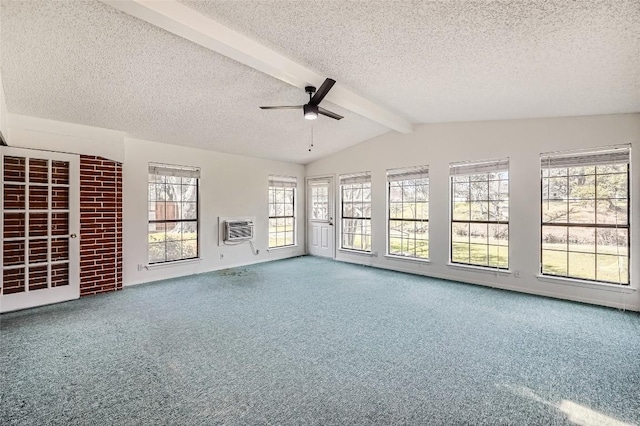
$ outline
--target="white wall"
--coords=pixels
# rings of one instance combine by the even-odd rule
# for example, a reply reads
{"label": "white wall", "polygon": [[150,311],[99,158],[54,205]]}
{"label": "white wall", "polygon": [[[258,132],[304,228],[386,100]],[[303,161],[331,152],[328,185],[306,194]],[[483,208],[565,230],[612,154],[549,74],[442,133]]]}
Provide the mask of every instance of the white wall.
{"label": "white wall", "polygon": [[5,95],[2,82],[1,75],[0,77],[0,132],[4,136],[5,140],[8,140],[8,111],[7,109]]}
{"label": "white wall", "polygon": [[[214,152],[135,139],[125,138],[125,160],[123,169],[124,243],[123,249],[124,261],[124,285],[204,272],[236,266],[301,255],[305,252],[304,226],[305,222],[304,210],[304,166],[295,164]],[[200,261],[139,270],[137,265],[147,265],[147,217],[148,211],[147,196],[148,162],[201,167],[200,194]],[[297,215],[297,247],[268,250],[268,174],[295,176],[298,180]],[[230,217],[251,216],[256,217],[254,245],[259,251],[258,255],[253,254],[248,244],[233,246],[218,245],[218,217]]]}
{"label": "white wall", "polygon": [[[539,278],[540,180],[539,154],[545,152],[632,143],[632,250],[632,287],[638,288],[640,280],[640,191],[640,114],[602,116],[420,125],[410,134],[388,133],[307,165],[306,172],[308,177],[320,175],[372,171],[372,251],[378,255],[370,256],[340,252],[335,256],[338,260],[409,272],[561,298],[640,311],[640,292],[628,288],[608,287],[595,284],[579,284]],[[510,273],[502,274],[449,265],[449,182],[448,167],[450,162],[501,158],[510,157]],[[386,168],[429,164],[430,176],[430,263],[386,258]]]}
{"label": "white wall", "polygon": [[124,133],[119,131],[81,125],[14,114],[9,114],[8,120],[9,146],[79,154],[99,156],[119,162],[124,162]]}
{"label": "white wall", "polygon": [[[8,126],[10,146],[34,149],[100,156],[123,163],[123,283],[127,285],[220,269],[235,266],[301,255],[305,252],[304,166],[295,164],[226,154],[128,138],[123,132],[17,115],[9,114]],[[181,264],[171,264],[163,267],[138,270],[138,265],[147,265],[147,196],[148,162],[197,166],[201,168],[202,176],[200,188],[200,260]],[[298,229],[297,246],[268,251],[268,174],[295,176],[298,180],[297,225]],[[237,246],[218,246],[218,216],[226,217],[252,216],[256,218],[254,245],[260,252],[257,256],[252,254],[249,244]]]}
{"label": "white wall", "polygon": [[[632,284],[636,289],[640,280],[640,226],[640,194],[636,188],[640,188],[640,114],[605,116],[422,125],[409,135],[388,133],[308,165],[305,174],[311,176],[366,171],[372,171],[373,201],[373,250],[378,256],[364,256],[337,252],[339,260],[598,304],[640,310],[640,291],[594,285],[575,285],[537,278],[539,257],[539,156],[541,152],[632,143]],[[305,254],[304,166],[293,164],[225,154],[127,138],[122,132],[9,114],[7,122],[10,146],[103,156],[124,163],[124,281],[126,285]],[[510,275],[448,266],[449,228],[449,202],[448,163],[455,161],[500,158],[510,156],[511,201],[510,212]],[[147,193],[147,166],[149,162],[191,165],[201,167],[201,261],[147,270],[138,270],[138,265],[146,265]],[[431,258],[429,264],[384,258],[386,225],[385,187],[386,169],[420,164],[430,165],[431,193],[430,230]],[[269,174],[296,176],[299,180],[297,209],[298,245],[294,248],[267,251],[267,179]],[[236,247],[218,246],[218,216],[255,216],[257,220],[255,243],[261,254],[254,256],[247,244]]]}

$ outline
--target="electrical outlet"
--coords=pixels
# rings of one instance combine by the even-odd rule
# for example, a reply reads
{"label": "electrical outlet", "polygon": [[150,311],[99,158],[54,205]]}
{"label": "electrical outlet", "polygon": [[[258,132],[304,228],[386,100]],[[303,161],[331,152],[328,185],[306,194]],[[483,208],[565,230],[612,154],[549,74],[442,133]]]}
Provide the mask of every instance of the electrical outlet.
{"label": "electrical outlet", "polygon": [[144,269],[144,265],[142,264],[138,264],[137,266],[137,270],[140,271],[142,271]]}
{"label": "electrical outlet", "polygon": [[223,259],[224,258],[224,254],[220,253],[219,257],[220,255],[220,259]]}
{"label": "electrical outlet", "polygon": [[517,269],[514,273],[514,277],[516,278],[520,278],[520,271],[518,270]]}

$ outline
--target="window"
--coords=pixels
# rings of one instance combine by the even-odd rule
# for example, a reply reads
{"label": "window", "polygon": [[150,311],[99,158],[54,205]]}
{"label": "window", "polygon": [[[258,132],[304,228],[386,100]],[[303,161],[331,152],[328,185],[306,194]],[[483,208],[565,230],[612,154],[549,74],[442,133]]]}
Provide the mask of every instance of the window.
{"label": "window", "polygon": [[149,192],[148,214],[148,260],[150,264],[197,258],[199,254],[198,241],[198,189],[200,174],[199,168],[149,164],[148,194]]}
{"label": "window", "polygon": [[269,248],[275,248],[295,245],[295,200],[297,181],[296,177],[277,176],[271,175],[269,178]]}
{"label": "window", "polygon": [[630,234],[629,211],[630,205],[629,182],[629,147],[618,147],[598,150],[545,154],[541,156],[542,191],[541,226],[541,274],[624,285],[629,285]]}
{"label": "window", "polygon": [[312,204],[311,207],[311,220],[322,221],[327,221],[331,220],[329,213],[330,208],[329,191],[329,185],[331,181],[323,179],[314,179],[309,181],[310,199]]}
{"label": "window", "polygon": [[344,249],[371,252],[371,177],[369,172],[360,173],[340,176],[341,200],[341,248]]}
{"label": "window", "polygon": [[429,182],[427,165],[409,168],[387,170],[388,196],[388,254],[420,259],[428,259],[429,255],[428,233],[429,229]]}
{"label": "window", "polygon": [[451,195],[451,249],[450,258],[452,263],[464,264],[504,269],[508,269],[509,233],[509,183],[508,174],[509,162],[507,158],[499,160],[468,163],[455,163],[450,165]]}

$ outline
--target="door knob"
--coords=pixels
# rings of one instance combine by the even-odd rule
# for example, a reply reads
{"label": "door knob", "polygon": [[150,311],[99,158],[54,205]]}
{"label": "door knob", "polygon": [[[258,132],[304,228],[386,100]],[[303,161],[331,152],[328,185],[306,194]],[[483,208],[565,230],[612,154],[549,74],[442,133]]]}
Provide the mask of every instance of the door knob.
{"label": "door knob", "polygon": [[70,238],[74,238],[73,239],[77,238],[77,235],[75,233],[71,233],[73,234],[70,234]]}

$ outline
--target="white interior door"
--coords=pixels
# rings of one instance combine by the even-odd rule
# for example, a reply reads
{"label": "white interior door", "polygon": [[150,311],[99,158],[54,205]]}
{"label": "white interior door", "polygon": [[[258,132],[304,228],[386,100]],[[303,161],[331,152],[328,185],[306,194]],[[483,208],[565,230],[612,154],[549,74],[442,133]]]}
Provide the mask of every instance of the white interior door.
{"label": "white interior door", "polygon": [[335,247],[334,240],[335,236],[334,217],[334,210],[333,177],[329,177],[309,178],[307,182],[308,234],[308,253],[312,255],[334,258],[335,252]]}
{"label": "white interior door", "polygon": [[79,196],[79,157],[74,155],[5,147],[1,147],[0,175],[2,179],[1,201],[2,211],[0,257],[2,268],[0,276],[0,313],[74,299],[79,297]]}

